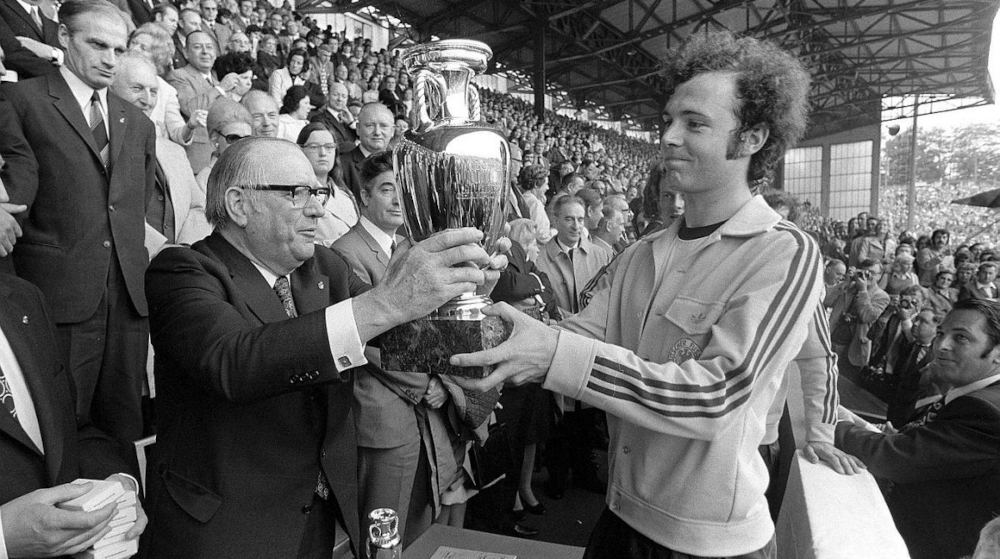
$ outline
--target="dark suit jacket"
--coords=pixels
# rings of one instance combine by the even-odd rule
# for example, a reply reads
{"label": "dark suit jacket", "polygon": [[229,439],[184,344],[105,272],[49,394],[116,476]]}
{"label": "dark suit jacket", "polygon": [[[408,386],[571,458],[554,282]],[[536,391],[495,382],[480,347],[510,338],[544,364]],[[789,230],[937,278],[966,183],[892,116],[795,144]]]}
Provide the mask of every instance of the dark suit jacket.
{"label": "dark suit jacket", "polygon": [[[29,184],[35,184],[37,180],[37,164],[32,151],[21,131],[20,123],[10,104],[0,90],[0,131],[0,154],[5,162],[0,169],[0,179],[9,191],[18,185]],[[0,258],[0,272],[14,273],[13,257],[9,256]]]}
{"label": "dark suit jacket", "polygon": [[934,419],[894,435],[874,433],[855,427],[848,422],[840,422],[836,431],[837,446],[862,460],[874,476],[892,482],[886,500],[897,527],[914,559],[952,559],[972,554],[982,527],[1000,512],[1000,382],[953,400],[941,408]]}
{"label": "dark suit jacket", "polygon": [[57,48],[61,48],[58,41],[58,24],[40,14],[44,26],[40,30],[32,19],[15,0],[0,0],[0,45],[4,49],[6,57],[4,63],[6,67],[17,72],[19,81],[58,71],[58,67],[49,60],[39,57],[16,41],[16,37],[27,37]]}
{"label": "dark suit jacket", "polygon": [[357,200],[361,200],[360,193],[362,189],[362,180],[360,174],[360,167],[365,158],[361,150],[360,146],[355,146],[354,149],[340,155],[338,163],[344,178],[344,182],[354,195]]}
{"label": "dark suit jacket", "polygon": [[[333,117],[328,110],[325,109],[311,117],[310,122],[318,122],[324,124],[332,133],[338,145],[338,154],[345,154],[356,148],[356,141],[358,138],[356,131]],[[356,197],[359,194],[355,193]]]}
{"label": "dark suit jacket", "polygon": [[124,472],[135,473],[127,464],[123,450],[93,426],[76,423],[75,400],[71,375],[58,360],[58,352],[51,351],[57,344],[54,326],[39,290],[30,283],[9,275],[0,274],[0,325],[22,370],[37,415],[45,453],[40,452],[16,420],[4,410],[0,415],[0,496],[0,505],[35,490],[70,482],[80,477],[102,479],[113,473]]}
{"label": "dark suit jacket", "polygon": [[914,362],[920,348],[914,343],[904,339],[897,341],[893,366],[893,373],[899,377],[899,383],[895,392],[889,400],[886,415],[888,421],[898,428],[907,424],[913,417],[916,411],[915,404],[921,398],[930,395],[926,387],[921,385],[921,370],[933,360],[933,351],[928,350],[919,361]]}
{"label": "dark suit jacket", "polygon": [[142,538],[140,556],[158,558],[295,557],[302,538],[320,467],[325,471],[355,546],[360,549],[357,528],[356,446],[351,406],[353,381],[340,381],[328,343],[324,308],[368,289],[337,254],[318,246],[314,256],[291,274],[291,288],[300,317],[288,320],[278,297],[251,262],[217,232],[190,247],[166,248],[154,258],[147,273],[147,291],[151,304],[151,330],[157,378],[158,439],[148,463],[146,508],[151,522]]}
{"label": "dark suit jacket", "polygon": [[178,69],[188,65],[188,61],[186,55],[186,50],[179,35],[175,32],[173,36],[174,49],[173,60],[173,68]]}
{"label": "dark suit jacket", "polygon": [[127,0],[127,4],[131,13],[134,24],[138,27],[146,23],[154,21],[152,10],[145,0]]}
{"label": "dark suit jacket", "polygon": [[[355,390],[355,420],[358,431],[358,445],[370,448],[395,448],[420,438],[413,407],[419,404],[427,390],[429,375],[385,371],[378,367],[379,360],[373,349],[367,348],[366,353],[371,364],[358,372]],[[388,265],[389,258],[374,239],[359,222],[347,233],[334,242],[331,248],[342,256],[360,278],[372,285],[378,285]]]}
{"label": "dark suit jacket", "polygon": [[12,203],[29,205],[29,210],[18,215],[24,234],[12,252],[18,275],[40,287],[53,311],[56,323],[72,323],[87,319],[94,313],[105,289],[112,259],[117,257],[133,307],[142,316],[148,314],[142,277],[148,262],[148,255],[143,244],[146,203],[155,189],[155,131],[152,122],[135,107],[109,92],[107,96],[108,123],[110,130],[110,175],[103,166],[85,116],[61,74],[55,73],[15,84],[6,90],[6,96],[19,120],[21,131],[2,129],[0,134],[22,133],[33,151],[38,171],[20,184],[9,185]]}

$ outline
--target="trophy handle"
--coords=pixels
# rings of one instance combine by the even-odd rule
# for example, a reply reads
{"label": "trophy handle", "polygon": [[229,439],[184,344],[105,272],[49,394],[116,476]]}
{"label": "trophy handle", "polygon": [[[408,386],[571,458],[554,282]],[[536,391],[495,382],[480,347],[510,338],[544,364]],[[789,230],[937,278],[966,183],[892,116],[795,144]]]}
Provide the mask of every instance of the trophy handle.
{"label": "trophy handle", "polygon": [[416,76],[413,101],[416,118],[416,131],[421,132],[428,130],[434,123],[433,117],[430,113],[432,107],[436,106],[440,110],[447,88],[444,78],[439,74],[421,69]]}
{"label": "trophy handle", "polygon": [[471,121],[478,122],[482,120],[481,115],[480,98],[478,89],[475,85],[470,83],[468,87],[468,103]]}

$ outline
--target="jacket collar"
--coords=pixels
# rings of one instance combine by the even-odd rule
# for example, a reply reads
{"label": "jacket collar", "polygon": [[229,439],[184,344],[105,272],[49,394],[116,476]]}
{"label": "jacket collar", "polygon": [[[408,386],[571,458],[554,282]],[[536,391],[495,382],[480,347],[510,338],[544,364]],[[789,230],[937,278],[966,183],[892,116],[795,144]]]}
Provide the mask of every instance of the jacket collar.
{"label": "jacket collar", "polygon": [[[755,195],[719,228],[709,236],[714,241],[726,237],[753,237],[772,230],[783,218],[769,206],[761,195]],[[670,226],[643,239],[646,242],[652,242],[662,236],[677,237],[683,219],[677,219]]]}

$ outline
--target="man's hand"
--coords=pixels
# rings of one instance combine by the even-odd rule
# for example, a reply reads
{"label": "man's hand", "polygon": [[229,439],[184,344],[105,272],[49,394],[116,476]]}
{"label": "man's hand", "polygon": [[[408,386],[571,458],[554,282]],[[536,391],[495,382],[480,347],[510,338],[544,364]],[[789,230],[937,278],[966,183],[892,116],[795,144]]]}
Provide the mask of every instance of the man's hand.
{"label": "man's hand", "polygon": [[10,255],[18,238],[22,236],[22,229],[15,219],[12,214],[16,214],[26,210],[28,206],[0,202],[0,257],[5,257]]}
{"label": "man's hand", "polygon": [[485,280],[484,284],[477,288],[477,293],[488,296],[495,287],[499,280],[500,273],[506,269],[508,265],[507,255],[512,247],[512,243],[508,237],[502,237],[497,241],[495,253],[490,258],[488,265],[484,268]]}
{"label": "man's hand", "polygon": [[238,74],[231,72],[223,77],[220,82],[220,86],[222,90],[226,92],[227,94],[233,91],[239,87],[242,78]]}
{"label": "man's hand", "polygon": [[498,316],[508,323],[513,324],[513,330],[509,338],[497,347],[470,354],[459,354],[452,356],[450,363],[457,366],[474,367],[497,365],[496,370],[485,378],[472,380],[455,377],[455,382],[466,389],[486,391],[498,385],[508,381],[516,385],[542,381],[551,365],[558,339],[558,333],[547,325],[531,318],[506,303],[498,303],[484,309],[484,314],[491,316]]}
{"label": "man's hand", "polygon": [[853,475],[861,472],[867,468],[859,459],[838,449],[832,444],[824,442],[808,442],[802,450],[805,457],[809,462],[815,464],[821,461],[825,463],[838,473],[844,475]]}
{"label": "man's hand", "polygon": [[34,491],[0,506],[0,516],[3,520],[3,530],[9,557],[54,557],[73,554],[89,548],[109,531],[108,525],[118,510],[115,502],[93,512],[68,511],[57,508],[58,504],[86,494],[91,488],[92,484],[65,484],[56,487]]}
{"label": "man's hand", "polygon": [[437,409],[443,406],[448,398],[449,394],[442,381],[436,377],[432,377],[428,384],[428,388],[423,398],[424,403],[431,409]]}
{"label": "man's hand", "polygon": [[[135,523],[125,535],[125,539],[130,540],[138,538],[143,532],[148,522],[148,520],[141,505],[137,499],[135,507],[137,516]],[[120,482],[125,489],[134,491],[138,497],[139,489],[135,484],[133,479],[120,474],[113,474],[106,479]]]}
{"label": "man's hand", "polygon": [[[205,128],[207,125],[207,120],[208,110],[204,109],[195,109],[192,113],[186,124],[189,129],[194,130],[200,127]],[[234,73],[229,75],[235,75]]]}
{"label": "man's hand", "polygon": [[487,274],[481,268],[489,265],[491,260],[479,243],[484,234],[473,228],[464,228],[438,233],[404,251],[400,249],[394,253],[381,283],[369,291],[353,299],[353,309],[361,341],[367,341],[397,325],[426,316],[449,300],[462,294],[474,292],[487,281]]}
{"label": "man's hand", "polygon": [[51,60],[52,58],[53,47],[28,37],[23,37],[19,36],[17,39],[21,45],[37,56],[46,60]]}

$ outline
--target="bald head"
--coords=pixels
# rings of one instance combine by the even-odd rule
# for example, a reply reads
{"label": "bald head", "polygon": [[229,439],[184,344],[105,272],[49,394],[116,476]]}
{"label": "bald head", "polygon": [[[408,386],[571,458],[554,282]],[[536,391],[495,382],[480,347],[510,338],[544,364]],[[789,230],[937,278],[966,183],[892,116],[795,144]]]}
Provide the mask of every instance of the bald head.
{"label": "bald head", "polygon": [[385,105],[376,102],[366,104],[362,108],[358,118],[357,130],[361,146],[373,153],[385,150],[394,132],[394,119],[392,113]]}

